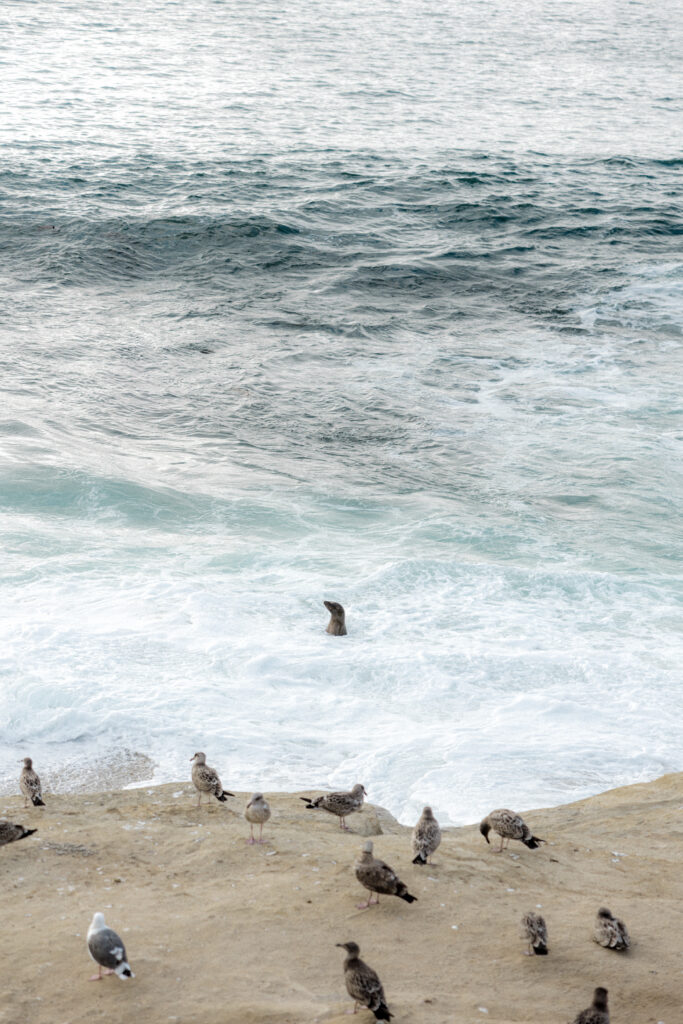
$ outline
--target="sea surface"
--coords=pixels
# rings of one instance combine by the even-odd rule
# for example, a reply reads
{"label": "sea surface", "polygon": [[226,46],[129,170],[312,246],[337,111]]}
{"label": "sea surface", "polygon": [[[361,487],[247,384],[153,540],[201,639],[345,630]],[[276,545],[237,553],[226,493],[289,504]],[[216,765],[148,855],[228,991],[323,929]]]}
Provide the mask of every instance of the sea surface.
{"label": "sea surface", "polygon": [[[203,749],[229,788],[272,791],[365,784],[369,797],[409,824],[429,802],[442,822],[468,823],[500,805],[520,809],[563,802],[681,768],[683,692],[683,410],[682,7],[668,2],[345,0],[334,3],[125,0],[6,2],[0,12],[0,792],[15,792],[20,758],[30,754],[44,780],[56,789],[187,779],[193,752]],[[326,636],[326,597],[347,607],[349,636]]]}

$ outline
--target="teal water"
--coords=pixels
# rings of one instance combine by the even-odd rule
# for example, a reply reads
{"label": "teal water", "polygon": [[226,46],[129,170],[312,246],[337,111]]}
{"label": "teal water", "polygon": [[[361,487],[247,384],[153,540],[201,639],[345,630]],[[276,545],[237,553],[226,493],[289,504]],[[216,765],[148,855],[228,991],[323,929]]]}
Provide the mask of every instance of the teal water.
{"label": "teal water", "polygon": [[[38,1],[4,8],[5,98],[0,126],[0,530],[3,552],[0,676],[0,786],[13,789],[17,759],[31,753],[44,778],[75,785],[80,765],[138,753],[153,759],[158,781],[185,777],[192,752],[202,748],[230,786],[265,790],[365,783],[369,796],[409,822],[427,801],[444,821],[472,821],[492,807],[552,804],[680,768],[683,595],[681,564],[682,354],[680,17],[666,4],[529,3],[524,10],[467,0],[454,16],[433,2],[311,5],[121,2],[101,8]],[[346,605],[350,636],[338,641],[325,635],[324,597]]]}

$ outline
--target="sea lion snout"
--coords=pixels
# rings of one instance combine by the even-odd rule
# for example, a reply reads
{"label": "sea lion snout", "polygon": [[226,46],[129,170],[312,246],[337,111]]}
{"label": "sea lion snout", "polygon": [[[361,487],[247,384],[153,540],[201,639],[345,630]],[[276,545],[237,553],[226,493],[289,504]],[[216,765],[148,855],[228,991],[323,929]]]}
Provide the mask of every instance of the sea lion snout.
{"label": "sea lion snout", "polygon": [[326,629],[327,633],[333,635],[347,635],[345,623],[345,612],[343,606],[336,602],[325,600],[322,602],[330,613],[331,617]]}

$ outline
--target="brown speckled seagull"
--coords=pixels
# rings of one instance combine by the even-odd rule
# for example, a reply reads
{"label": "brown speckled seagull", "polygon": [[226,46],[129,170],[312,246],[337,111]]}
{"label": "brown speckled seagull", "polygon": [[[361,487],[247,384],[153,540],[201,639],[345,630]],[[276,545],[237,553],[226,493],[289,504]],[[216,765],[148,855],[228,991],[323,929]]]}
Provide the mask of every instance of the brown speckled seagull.
{"label": "brown speckled seagull", "polygon": [[340,819],[340,829],[348,830],[345,820],[346,816],[359,810],[362,806],[366,792],[362,784],[356,784],[350,792],[333,792],[316,798],[300,797],[306,804],[308,809],[314,809],[321,808],[336,816]]}
{"label": "brown speckled seagull", "polygon": [[431,856],[441,843],[441,829],[433,814],[431,807],[425,806],[421,816],[414,829],[412,836],[412,851],[414,855],[413,864],[422,864],[431,863]]}
{"label": "brown speckled seagull", "polygon": [[28,829],[21,825],[4,820],[0,820],[0,846],[4,846],[27,837],[35,833],[38,829]]}
{"label": "brown speckled seagull", "polygon": [[[247,842],[250,846],[256,843],[260,844],[264,842],[262,836],[263,824],[269,820],[271,815],[271,811],[268,803],[261,793],[254,793],[247,804],[245,811],[245,817],[250,824],[251,833],[250,838]],[[260,828],[259,839],[255,840],[253,832],[253,828],[254,824],[259,824]]]}
{"label": "brown speckled seagull", "polygon": [[364,1006],[373,1012],[376,1020],[391,1021],[392,1015],[387,1006],[383,987],[377,974],[372,968],[359,958],[360,947],[354,942],[341,943],[335,944],[347,951],[347,956],[344,962],[344,972],[346,987],[349,994],[354,1001],[354,1015],[357,1011],[358,1005]]}
{"label": "brown speckled seagull", "polygon": [[363,887],[378,895],[376,900],[369,899],[364,903],[358,905],[358,909],[363,909],[379,903],[379,894],[383,894],[396,896],[411,904],[418,899],[409,893],[407,887],[386,863],[374,857],[372,841],[367,840],[354,866],[356,877]]}
{"label": "brown speckled seagull", "polygon": [[510,839],[518,840],[531,849],[536,849],[544,840],[532,835],[531,831],[519,815],[507,809],[498,809],[493,811],[482,820],[479,827],[480,832],[489,844],[488,834],[493,829],[501,838],[500,848],[492,852],[499,853],[503,851],[503,845],[508,846]]}
{"label": "brown speckled seagull", "polygon": [[199,794],[198,805],[200,806],[203,792],[215,796],[219,802],[225,802],[228,796],[234,796],[234,794],[223,789],[221,781],[216,770],[206,764],[206,754],[202,752],[196,752],[190,760],[193,762],[192,773],[192,781]]}
{"label": "brown speckled seagull", "polygon": [[631,942],[629,934],[623,921],[613,916],[609,909],[602,907],[598,910],[594,928],[594,940],[603,947],[621,951],[629,948]]}
{"label": "brown speckled seagull", "polygon": [[548,951],[548,936],[546,923],[543,917],[530,910],[522,916],[521,923],[521,933],[528,943],[528,949],[524,955],[532,955],[532,953],[538,955],[547,955]]}
{"label": "brown speckled seagull", "polygon": [[605,988],[599,987],[594,990],[593,1003],[590,1007],[580,1012],[574,1019],[572,1024],[609,1024],[608,998],[608,993]]}
{"label": "brown speckled seagull", "polygon": [[33,768],[32,761],[30,757],[23,758],[23,768],[19,778],[20,789],[24,797],[24,807],[28,806],[29,798],[34,806],[45,806],[42,797],[42,787],[39,777]]}
{"label": "brown speckled seagull", "polygon": [[325,600],[323,603],[331,615],[329,622],[326,628],[326,633],[331,635],[340,636],[347,636],[347,631],[345,621],[345,610],[339,603]]}

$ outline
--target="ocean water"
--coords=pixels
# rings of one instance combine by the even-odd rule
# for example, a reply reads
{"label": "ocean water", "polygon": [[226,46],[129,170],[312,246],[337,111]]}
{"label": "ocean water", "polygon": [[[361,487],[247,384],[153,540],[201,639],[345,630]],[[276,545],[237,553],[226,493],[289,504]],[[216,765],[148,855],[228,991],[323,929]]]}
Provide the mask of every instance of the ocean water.
{"label": "ocean water", "polygon": [[[341,0],[333,5],[205,0],[116,0],[107,4],[4,3],[1,13],[3,103],[0,115],[0,603],[0,792],[15,792],[19,759],[29,753],[54,788],[187,779],[193,751],[204,749],[229,788],[272,790],[365,784],[370,798],[410,823],[428,801],[443,822],[471,822],[498,805],[521,808],[558,803],[681,768],[683,343],[681,11],[668,3],[465,0],[455,8],[430,0]],[[327,637],[325,597],[347,607],[349,637]]]}

